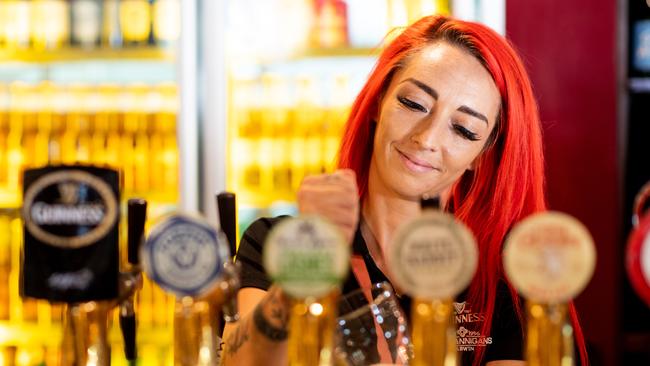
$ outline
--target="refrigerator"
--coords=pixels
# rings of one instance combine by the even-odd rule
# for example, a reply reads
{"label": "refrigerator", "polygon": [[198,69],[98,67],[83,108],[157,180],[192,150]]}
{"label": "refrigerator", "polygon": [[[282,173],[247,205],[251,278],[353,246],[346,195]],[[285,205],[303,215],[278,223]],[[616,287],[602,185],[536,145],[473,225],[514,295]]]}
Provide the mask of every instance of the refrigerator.
{"label": "refrigerator", "polygon": [[[0,335],[0,364],[57,364],[61,334],[62,306],[19,297],[19,277],[22,224],[18,210],[21,203],[21,173],[26,168],[58,163],[107,165],[122,170],[122,200],[140,195],[150,200],[149,226],[164,214],[176,210],[197,212],[218,223],[214,195],[227,189],[237,195],[239,235],[257,217],[296,213],[295,193],[304,175],[334,171],[338,143],[351,103],[367,77],[383,45],[404,26],[426,14],[441,13],[484,22],[503,34],[505,30],[505,0],[202,0],[0,0],[0,216]],[[140,365],[172,364],[173,298],[146,280],[137,300]],[[116,316],[110,334],[113,365],[125,364]]]}

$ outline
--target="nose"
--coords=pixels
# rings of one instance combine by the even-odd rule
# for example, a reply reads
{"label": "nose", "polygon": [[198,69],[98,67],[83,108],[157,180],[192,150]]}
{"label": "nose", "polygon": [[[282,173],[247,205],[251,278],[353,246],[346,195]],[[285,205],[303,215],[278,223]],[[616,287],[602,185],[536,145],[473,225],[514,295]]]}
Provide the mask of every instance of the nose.
{"label": "nose", "polygon": [[434,112],[433,114],[416,124],[410,138],[419,148],[426,150],[435,151],[439,149],[444,139],[444,128],[445,126],[444,119],[441,113]]}

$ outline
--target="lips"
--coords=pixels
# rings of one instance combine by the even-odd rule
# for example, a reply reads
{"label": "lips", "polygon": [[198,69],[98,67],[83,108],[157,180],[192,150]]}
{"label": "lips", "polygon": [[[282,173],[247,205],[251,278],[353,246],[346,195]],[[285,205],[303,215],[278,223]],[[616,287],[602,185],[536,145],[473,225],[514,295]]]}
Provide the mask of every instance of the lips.
{"label": "lips", "polygon": [[425,161],[417,158],[410,154],[402,151],[396,148],[401,160],[408,169],[414,172],[420,173],[429,172],[435,169],[432,165]]}

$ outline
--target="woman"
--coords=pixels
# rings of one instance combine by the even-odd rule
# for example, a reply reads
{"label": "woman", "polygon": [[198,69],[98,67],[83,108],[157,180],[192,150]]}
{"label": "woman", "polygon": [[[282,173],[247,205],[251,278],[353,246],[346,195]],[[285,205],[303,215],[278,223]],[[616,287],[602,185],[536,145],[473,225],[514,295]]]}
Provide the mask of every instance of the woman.
{"label": "woman", "polygon": [[[483,25],[430,15],[410,26],[385,48],[369,78],[353,105],[340,150],[338,173],[305,178],[298,192],[298,205],[300,213],[317,213],[336,223],[352,243],[354,252],[362,255],[372,282],[391,278],[385,268],[383,255],[398,227],[420,214],[419,201],[422,195],[440,195],[445,208],[472,229],[479,244],[480,259],[476,276],[460,300],[468,317],[457,317],[465,328],[479,332],[483,345],[459,349],[464,364],[498,366],[523,365],[523,319],[520,300],[504,276],[501,253],[505,235],[520,220],[531,214],[545,209],[543,159],[540,122],[529,79],[519,58],[505,39]],[[241,322],[225,329],[224,364],[286,364],[287,301],[280,291],[271,285],[261,266],[261,247],[268,231],[280,219],[262,219],[252,224],[243,237],[237,259],[243,264],[242,289],[239,294]],[[582,365],[587,362],[582,333],[573,307],[571,313]],[[344,293],[360,286],[354,275],[344,285]]]}

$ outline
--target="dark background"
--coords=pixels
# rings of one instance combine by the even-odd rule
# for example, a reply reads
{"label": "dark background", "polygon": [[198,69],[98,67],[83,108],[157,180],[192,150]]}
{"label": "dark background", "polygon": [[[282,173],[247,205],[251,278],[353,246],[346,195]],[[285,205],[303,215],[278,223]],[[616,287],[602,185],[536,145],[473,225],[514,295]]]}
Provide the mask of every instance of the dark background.
{"label": "dark background", "polygon": [[637,19],[650,19],[650,9],[644,0],[508,0],[506,12],[507,35],[521,53],[531,76],[534,90],[538,99],[545,133],[548,198],[551,209],[563,211],[575,216],[588,227],[595,239],[598,255],[596,271],[592,281],[576,302],[590,350],[592,365],[650,365],[650,310],[631,289],[624,268],[624,252],[631,225],[631,201],[642,185],[650,179],[650,90],[629,88],[631,76],[643,80],[650,75],[632,68],[628,57],[631,51],[631,29]]}

